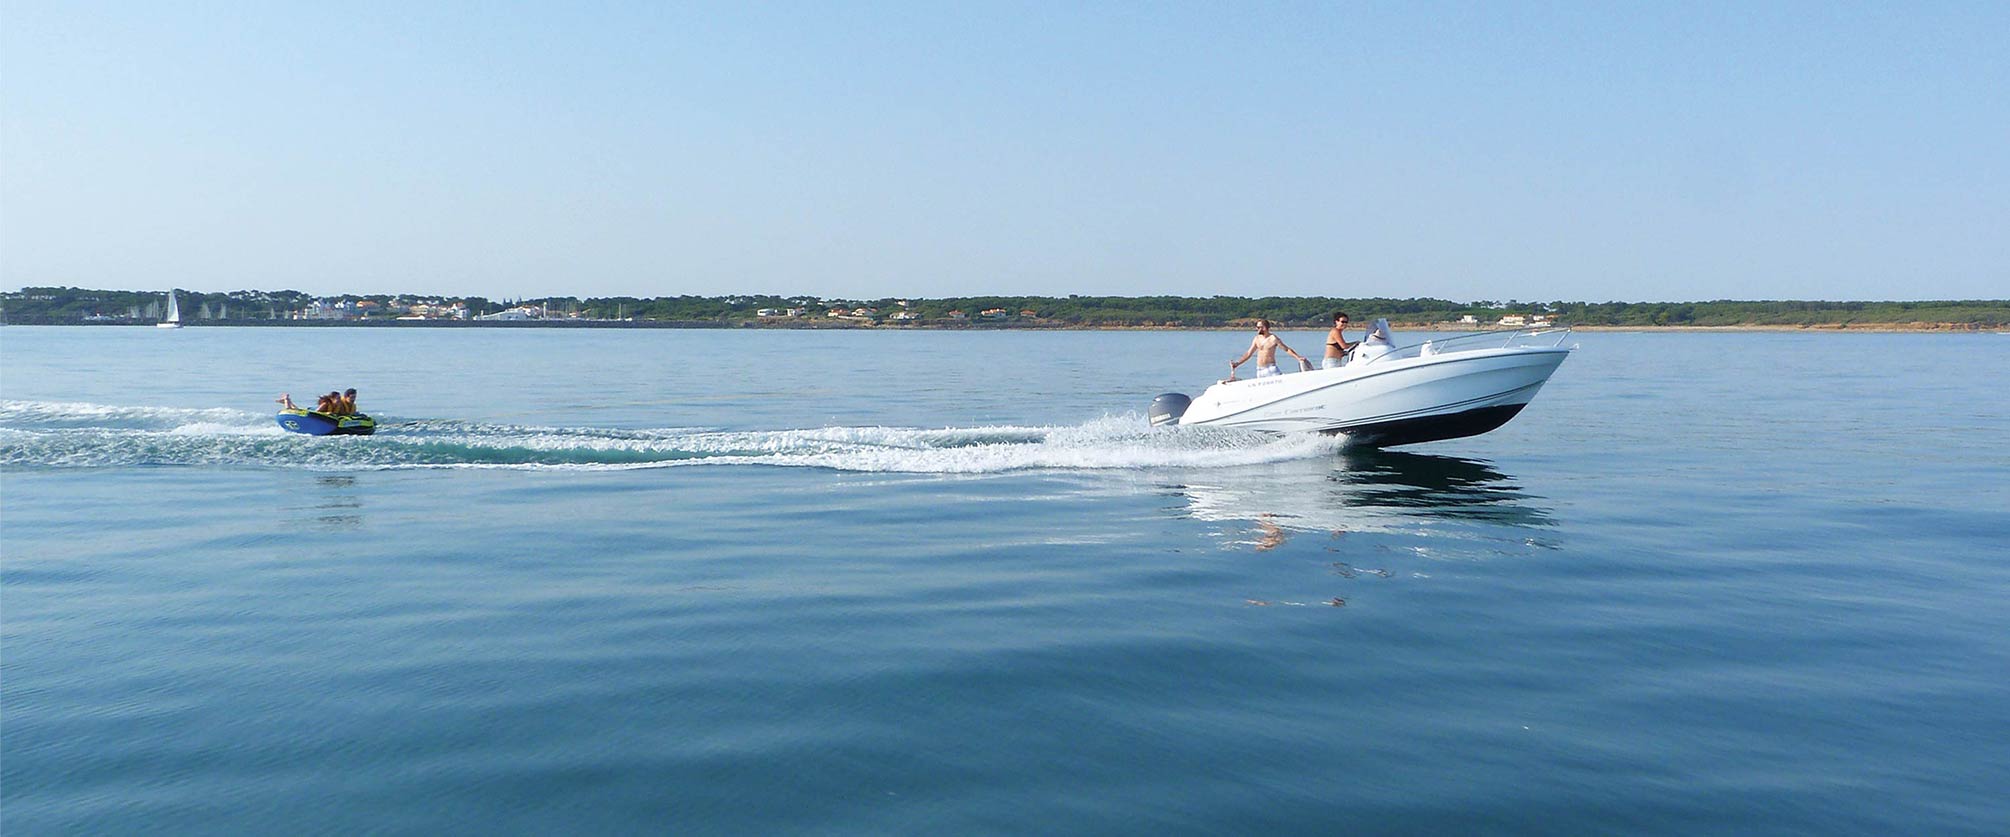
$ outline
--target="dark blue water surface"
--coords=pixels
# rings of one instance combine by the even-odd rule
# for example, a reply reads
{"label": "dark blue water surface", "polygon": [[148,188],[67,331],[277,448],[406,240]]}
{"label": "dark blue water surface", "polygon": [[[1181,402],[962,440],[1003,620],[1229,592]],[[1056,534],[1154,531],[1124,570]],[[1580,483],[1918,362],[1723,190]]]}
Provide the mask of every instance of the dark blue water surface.
{"label": "dark blue water surface", "polygon": [[[1230,432],[1147,432],[1141,411],[1156,392],[1199,389],[1247,339],[1223,333],[909,333],[11,327],[0,332],[0,794],[6,833],[1019,832],[2003,833],[2010,823],[2010,336],[1592,333],[1528,411],[1488,436],[1379,452]],[[377,437],[316,439],[279,433],[268,400],[349,386],[387,426]]]}

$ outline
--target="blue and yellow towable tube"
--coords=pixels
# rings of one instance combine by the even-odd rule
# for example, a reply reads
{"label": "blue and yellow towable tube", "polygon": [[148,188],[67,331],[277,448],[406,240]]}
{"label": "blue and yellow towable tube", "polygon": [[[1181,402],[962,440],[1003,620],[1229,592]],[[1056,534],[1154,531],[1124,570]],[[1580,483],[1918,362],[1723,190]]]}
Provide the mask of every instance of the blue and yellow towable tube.
{"label": "blue and yellow towable tube", "polygon": [[282,429],[292,432],[318,436],[327,435],[371,435],[377,427],[375,420],[364,414],[340,416],[320,412],[297,409],[279,411],[276,419]]}

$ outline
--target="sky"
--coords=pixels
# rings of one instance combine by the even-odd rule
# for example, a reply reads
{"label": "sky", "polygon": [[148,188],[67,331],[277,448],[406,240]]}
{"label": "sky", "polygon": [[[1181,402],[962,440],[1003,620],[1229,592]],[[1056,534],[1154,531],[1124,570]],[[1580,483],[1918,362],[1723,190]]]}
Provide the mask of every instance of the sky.
{"label": "sky", "polygon": [[1424,296],[1468,300],[1959,299],[2010,295],[2010,3],[1150,3],[376,3],[73,3],[0,0],[0,286],[441,294],[508,297],[772,293],[857,298],[990,294]]}

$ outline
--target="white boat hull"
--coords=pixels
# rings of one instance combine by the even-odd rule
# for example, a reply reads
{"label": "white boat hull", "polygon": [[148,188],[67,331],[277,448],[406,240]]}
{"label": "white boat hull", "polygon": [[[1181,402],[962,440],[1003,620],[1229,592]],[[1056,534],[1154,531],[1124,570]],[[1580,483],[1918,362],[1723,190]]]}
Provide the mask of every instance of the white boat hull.
{"label": "white boat hull", "polygon": [[1569,353],[1570,349],[1518,347],[1461,351],[1372,362],[1359,362],[1337,369],[1312,371],[1216,384],[1194,400],[1177,421],[1182,425],[1226,426],[1273,432],[1313,432],[1348,435],[1350,441],[1386,446],[1474,435],[1499,427],[1526,406]]}

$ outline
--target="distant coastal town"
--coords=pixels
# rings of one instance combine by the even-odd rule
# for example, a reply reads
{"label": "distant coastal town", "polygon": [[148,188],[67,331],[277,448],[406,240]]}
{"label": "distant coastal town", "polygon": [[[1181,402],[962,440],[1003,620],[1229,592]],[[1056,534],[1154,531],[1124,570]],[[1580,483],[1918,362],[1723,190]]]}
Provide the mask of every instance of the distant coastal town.
{"label": "distant coastal town", "polygon": [[1235,328],[1265,317],[1287,327],[1325,327],[1336,310],[1351,311],[1356,321],[1383,316],[1400,325],[1480,329],[1561,326],[1626,328],[1796,328],[1971,331],[2010,328],[2010,300],[1605,302],[1485,300],[1462,303],[1436,298],[1012,296],[856,299],[765,295],[500,299],[403,294],[346,294],[319,296],[296,291],[97,290],[67,287],[30,287],[0,294],[0,323],[15,325],[152,325],[174,312],[185,325],[292,326],[524,326],[723,328]]}

